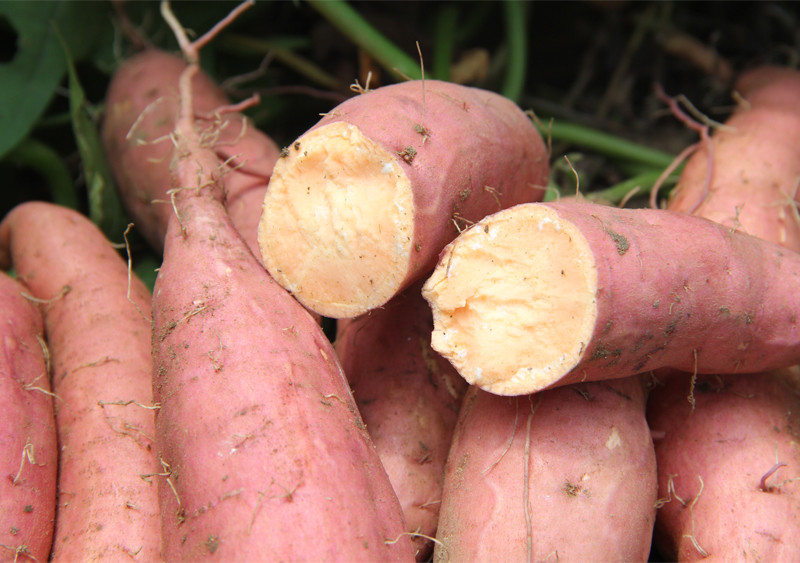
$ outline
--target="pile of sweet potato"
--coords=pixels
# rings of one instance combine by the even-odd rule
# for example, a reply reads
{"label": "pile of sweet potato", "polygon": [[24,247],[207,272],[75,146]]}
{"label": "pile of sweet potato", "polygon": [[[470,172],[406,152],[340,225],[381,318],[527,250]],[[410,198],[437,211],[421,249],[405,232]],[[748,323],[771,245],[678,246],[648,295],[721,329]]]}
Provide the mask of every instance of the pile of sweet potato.
{"label": "pile of sweet potato", "polygon": [[[357,92],[282,150],[242,112],[250,102],[234,103],[200,67],[200,50],[248,5],[239,6],[217,27],[192,41],[165,2],[162,11],[180,46],[179,54],[147,48],[118,67],[107,94],[101,139],[132,224],[114,244],[83,214],[49,202],[21,203],[0,221],[0,316],[5,354],[0,355],[0,560],[290,561],[647,561],[654,545],[669,560],[790,561],[800,556],[800,326],[800,221],[795,204],[800,174],[800,74],[768,66],[743,73],[735,85],[740,104],[725,125],[702,137],[663,209],[619,208],[580,201],[544,202],[553,155],[531,116],[501,94],[442,81],[413,80]],[[127,237],[132,227],[163,257],[152,292],[133,272]],[[336,319],[336,334],[327,337],[319,319]]]}

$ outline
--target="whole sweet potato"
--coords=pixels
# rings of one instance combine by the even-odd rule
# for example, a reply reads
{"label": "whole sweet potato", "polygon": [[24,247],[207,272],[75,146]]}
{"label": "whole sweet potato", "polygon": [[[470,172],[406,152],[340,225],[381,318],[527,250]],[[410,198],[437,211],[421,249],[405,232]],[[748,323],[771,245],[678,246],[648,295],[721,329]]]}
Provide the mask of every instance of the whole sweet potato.
{"label": "whole sweet potato", "polygon": [[238,234],[223,205],[227,177],[221,169],[219,156],[203,143],[195,118],[193,78],[200,69],[192,62],[181,75],[179,113],[174,117],[176,146],[172,160],[171,186],[181,187],[174,194],[175,213],[169,217],[163,260],[154,289],[153,375],[154,393],[161,406],[157,416],[156,449],[164,469],[159,486],[162,520],[163,556],[168,560],[198,560],[208,558],[224,560],[413,560],[399,503],[355,405],[331,344],[302,306],[267,274]]}
{"label": "whole sweet potato", "polygon": [[715,130],[708,144],[701,144],[688,161],[668,201],[668,209],[686,212],[713,220],[737,230],[794,249],[800,248],[800,219],[794,201],[797,196],[800,171],[800,112],[796,98],[800,90],[800,74],[797,70],[772,67],[760,67],[743,74],[736,83],[736,89],[742,98],[736,110],[726,121],[723,127]]}
{"label": "whole sweet potato", "polygon": [[47,340],[51,355],[59,451],[58,502],[51,559],[55,561],[80,561],[108,558],[154,561],[160,558],[157,488],[152,475],[161,471],[154,454],[154,406],[152,402],[150,336],[150,293],[141,281],[129,272],[125,261],[95,225],[75,210],[44,202],[28,202],[15,207],[0,224],[0,248],[8,252],[19,276],[42,306]]}
{"label": "whole sweet potato", "polygon": [[526,396],[506,397],[494,395],[472,386],[465,397],[448,458],[434,560],[440,561],[646,561],[649,554],[656,500],[655,458],[649,429],[643,416],[645,395],[639,378],[632,377],[613,381],[570,385]]}
{"label": "whole sweet potato", "polygon": [[335,348],[356,400],[357,405],[403,509],[408,531],[420,535],[413,538],[419,561],[429,560],[433,545],[427,537],[435,535],[441,500],[445,463],[461,401],[467,385],[450,364],[429,346],[433,322],[430,309],[420,293],[422,283],[418,282],[393,299],[383,307],[354,319],[338,320]]}
{"label": "whole sweet potato", "polygon": [[0,272],[0,392],[0,504],[0,561],[44,561],[48,559],[53,538],[53,521],[56,507],[57,447],[53,405],[41,314],[35,304],[26,297],[27,289],[4,272]]}
{"label": "whole sweet potato", "polygon": [[[171,158],[173,147],[171,138],[179,105],[178,81],[187,64],[183,57],[151,48],[128,59],[114,73],[106,97],[107,108],[102,130],[105,148],[122,198],[138,229],[154,249],[162,250],[169,216],[174,213],[169,200]],[[197,126],[204,138],[203,143],[213,148],[226,172],[225,205],[236,228],[258,257],[257,230],[264,194],[280,150],[271,139],[259,130],[241,113],[218,111],[231,103],[225,93],[205,74],[199,71],[193,81]]]}
{"label": "whole sweet potato", "polygon": [[657,518],[655,542],[664,557],[682,561],[697,561],[709,557],[723,561],[792,561],[797,558],[800,523],[800,462],[800,372],[796,367],[772,372],[749,375],[700,375],[691,383],[689,375],[679,372],[659,372],[658,376],[664,385],[653,390],[648,407],[648,421],[652,429],[664,438],[655,441],[657,457],[660,505]]}

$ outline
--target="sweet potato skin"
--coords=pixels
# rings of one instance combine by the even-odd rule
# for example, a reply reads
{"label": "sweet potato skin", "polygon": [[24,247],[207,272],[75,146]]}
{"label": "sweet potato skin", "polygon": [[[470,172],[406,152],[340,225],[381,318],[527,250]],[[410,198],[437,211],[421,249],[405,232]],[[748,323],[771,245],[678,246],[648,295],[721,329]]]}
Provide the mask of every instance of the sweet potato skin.
{"label": "sweet potato skin", "polygon": [[154,288],[153,375],[154,394],[161,406],[157,416],[156,451],[165,468],[159,483],[162,522],[163,555],[166,560],[411,560],[414,556],[404,528],[400,506],[356,408],[331,344],[301,305],[272,280],[237,233],[223,205],[225,188],[218,155],[200,144],[194,121],[190,87],[194,64],[181,76],[181,105],[175,133],[178,144],[173,158],[172,183],[184,187],[175,195],[176,214],[169,219],[163,262]]}
{"label": "sweet potato skin", "polygon": [[4,272],[0,272],[0,336],[2,343],[0,354],[0,458],[0,560],[7,561],[31,559],[41,561],[48,560],[53,538],[53,521],[55,517],[57,469],[57,442],[48,367],[45,357],[43,322],[38,308],[23,296],[28,290]]}
{"label": "sweet potato skin", "polygon": [[[450,363],[430,348],[430,334],[433,326],[431,311],[420,292],[422,283],[417,282],[382,308],[354,319],[338,320],[335,349],[353,392],[357,405],[403,509],[408,531],[431,537],[435,535],[443,486],[444,468],[461,402],[467,385]],[[428,561],[434,544],[424,537],[414,537],[417,561]]]}
{"label": "sweet potato skin", "polygon": [[[670,195],[668,209],[688,212],[783,246],[794,247],[800,239],[800,217],[793,201],[797,196],[797,179],[800,175],[800,115],[797,108],[796,93],[800,92],[800,73],[786,69],[764,67],[751,70],[737,81],[737,90],[744,99],[722,127],[710,135],[711,155],[708,146],[702,144],[687,162],[677,185]],[[787,99],[784,92],[795,92]],[[709,155],[713,159],[709,173]],[[705,192],[707,176],[710,181]]]}
{"label": "sweet potato skin", "polygon": [[574,561],[646,561],[649,553],[656,499],[655,459],[650,433],[643,416],[630,416],[631,410],[644,411],[645,394],[639,377],[611,381],[577,384],[526,396],[506,397],[494,395],[473,386],[466,393],[446,466],[445,482],[434,561],[511,561],[552,559]]}
{"label": "sweet potato skin", "polygon": [[[733,376],[699,375],[693,387],[685,373],[657,372],[665,384],[653,393],[648,408],[648,420],[653,431],[664,435],[655,445],[659,467],[659,496],[662,500],[656,524],[655,541],[664,557],[685,561],[703,560],[708,555],[720,560],[761,561],[790,561],[796,559],[798,551],[797,531],[800,526],[800,493],[797,482],[800,453],[800,410],[800,371],[794,367],[773,372]],[[778,463],[787,464],[776,469]]]}
{"label": "sweet potato skin", "polygon": [[9,249],[15,269],[33,296],[48,303],[43,309],[46,334],[52,361],[59,454],[58,504],[51,560],[60,561],[90,560],[109,557],[148,561],[160,559],[156,484],[141,477],[160,472],[153,450],[154,422],[151,381],[150,328],[150,293],[135,275],[129,279],[126,263],[101,232],[86,217],[73,210],[42,202],[28,202],[13,209],[0,224],[0,247]]}
{"label": "sweet potato skin", "polygon": [[332,347],[310,315],[263,270],[236,235],[221,204],[205,193],[191,199],[181,195],[177,204],[186,233],[184,238],[178,220],[172,220],[166,241],[164,263],[159,272],[154,293],[154,387],[161,406],[157,420],[158,454],[168,469],[170,482],[160,481],[164,550],[166,560],[212,558],[248,560],[265,558],[323,560],[341,559],[410,558],[410,544],[407,540],[390,547],[382,542],[396,537],[404,530],[399,505],[355,406]]}
{"label": "sweet potato skin", "polygon": [[[102,130],[104,144],[121,196],[139,231],[155,250],[162,251],[169,216],[174,213],[169,201],[171,153],[174,148],[169,136],[174,129],[179,102],[178,83],[180,75],[187,65],[183,58],[167,52],[151,49],[136,55],[124,62],[113,75],[106,97],[107,108]],[[261,214],[260,209],[271,173],[279,154],[278,146],[240,113],[215,114],[215,110],[231,104],[223,90],[204,73],[198,73],[194,78],[195,108],[201,126],[212,132],[214,149],[228,170],[226,206],[235,226],[258,257],[257,226]]]}

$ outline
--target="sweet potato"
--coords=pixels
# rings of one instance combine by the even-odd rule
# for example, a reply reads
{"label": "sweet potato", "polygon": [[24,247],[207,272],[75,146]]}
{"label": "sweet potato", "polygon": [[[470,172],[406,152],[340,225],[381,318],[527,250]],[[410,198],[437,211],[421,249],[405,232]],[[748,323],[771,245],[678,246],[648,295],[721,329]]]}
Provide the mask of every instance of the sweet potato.
{"label": "sweet potato", "polygon": [[666,210],[617,209],[586,203],[522,204],[485,218],[449,244],[422,291],[434,313],[433,347],[451,361],[466,380],[496,394],[525,394],[568,383],[618,378],[662,367],[709,373],[752,373],[791,365],[800,359],[797,322],[800,256],[754,237],[735,232],[712,221]]}
{"label": "sweet potato", "polygon": [[441,499],[445,462],[466,383],[449,363],[429,347],[432,322],[431,310],[420,294],[422,282],[417,282],[381,308],[354,319],[338,320],[335,349],[351,386],[357,405],[403,509],[408,530],[419,535],[414,537],[418,561],[428,561],[434,544],[426,538],[435,535]]}
{"label": "sweet potato", "polygon": [[532,122],[513,102],[495,93],[445,82],[426,80],[394,84],[363,93],[342,103],[293,143],[276,165],[264,201],[258,239],[264,263],[273,277],[311,310],[330,318],[352,318],[380,306],[431,270],[443,246],[457,235],[460,229],[494,211],[519,203],[539,200],[543,196],[549,168],[546,147]]}
{"label": "sweet potato", "polygon": [[[800,474],[797,408],[800,398],[797,367],[772,373],[700,376],[693,380],[692,374],[671,372],[659,375],[662,384],[653,390],[647,416],[654,431],[664,437],[656,442],[659,468],[659,494],[666,502],[658,514],[655,539],[663,555],[689,561],[711,556],[721,560],[792,561],[800,551],[800,488],[793,482]],[[750,233],[800,252],[800,224],[794,202],[800,170],[800,113],[797,102],[800,72],[763,66],[743,74],[735,86],[744,99],[732,116],[688,162],[668,203],[670,208],[714,219],[733,229]]]}
{"label": "sweet potato", "polygon": [[145,476],[160,472],[153,450],[154,422],[151,381],[150,324],[150,293],[141,281],[130,273],[124,260],[96,226],[78,212],[49,203],[29,201],[14,208],[0,224],[0,247],[7,251],[20,278],[38,300],[42,301],[46,336],[52,360],[59,456],[58,500],[52,561],[80,561],[109,558],[151,561],[159,559],[159,517],[155,482]]}
{"label": "sweet potato", "polygon": [[701,145],[687,162],[677,185],[670,195],[667,208],[678,211],[689,212],[772,242],[796,249],[800,247],[800,217],[794,204],[800,177],[800,118],[796,94],[800,91],[800,71],[760,66],[737,80],[736,89],[744,99],[730,118],[712,135],[709,145]]}
{"label": "sweet potato", "polygon": [[526,396],[504,397],[493,395],[473,386],[466,393],[446,467],[445,482],[434,561],[646,561],[649,553],[656,499],[655,460],[650,433],[643,415],[631,417],[631,412],[643,413],[645,396],[639,377],[613,381],[577,384]]}
{"label": "sweet potato", "polygon": [[[106,97],[107,108],[102,130],[105,148],[123,200],[138,229],[153,248],[161,252],[169,216],[174,213],[169,201],[171,155],[173,146],[169,136],[174,129],[178,106],[178,80],[187,63],[179,56],[152,48],[128,59],[114,73]],[[227,174],[225,205],[235,226],[258,257],[257,227],[261,214],[261,206],[273,166],[279,155],[279,148],[270,138],[256,128],[244,115],[234,112],[218,113],[231,103],[220,87],[201,71],[193,82],[198,127],[206,142],[218,156]]]}
{"label": "sweet potato", "polygon": [[28,290],[4,272],[0,272],[0,336],[2,343],[0,360],[0,476],[0,561],[46,561],[49,557],[53,536],[53,522],[56,504],[57,448],[55,423],[41,313],[32,302],[23,296]]}
{"label": "sweet potato", "polygon": [[648,421],[654,432],[664,437],[655,441],[658,469],[660,506],[657,517],[655,543],[667,560],[696,561],[709,557],[721,561],[792,561],[797,558],[800,526],[800,463],[800,410],[800,372],[795,368],[751,375],[700,375],[691,383],[688,374],[677,372],[657,372],[662,385],[653,390],[648,407]]}
{"label": "sweet potato", "polygon": [[169,218],[163,261],[154,289],[154,389],[161,406],[157,418],[157,453],[165,468],[160,483],[163,549],[165,560],[198,560],[211,557],[222,560],[413,560],[399,503],[361,419],[332,346],[309,313],[268,275],[236,232],[223,205],[227,176],[221,173],[219,156],[204,144],[194,118],[192,79],[199,70],[192,44],[184,51],[191,62],[180,78],[180,112],[175,121],[172,185],[182,187],[174,196],[176,214]]}

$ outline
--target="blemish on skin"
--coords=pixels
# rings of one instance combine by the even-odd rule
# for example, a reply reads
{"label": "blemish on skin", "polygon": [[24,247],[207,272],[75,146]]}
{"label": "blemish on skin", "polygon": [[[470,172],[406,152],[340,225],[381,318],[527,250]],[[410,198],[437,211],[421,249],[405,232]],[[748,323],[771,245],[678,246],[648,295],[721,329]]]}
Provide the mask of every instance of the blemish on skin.
{"label": "blemish on skin", "polygon": [[612,450],[621,445],[622,445],[622,441],[619,433],[617,427],[612,427],[612,432],[607,440],[605,445],[607,449]]}
{"label": "blemish on skin", "polygon": [[416,149],[412,146],[408,146],[403,150],[397,153],[406,163],[411,164],[413,161],[417,153]]}
{"label": "blemish on skin", "polygon": [[616,244],[618,253],[623,256],[629,248],[630,244],[626,237],[611,230],[607,230],[607,231]]}

